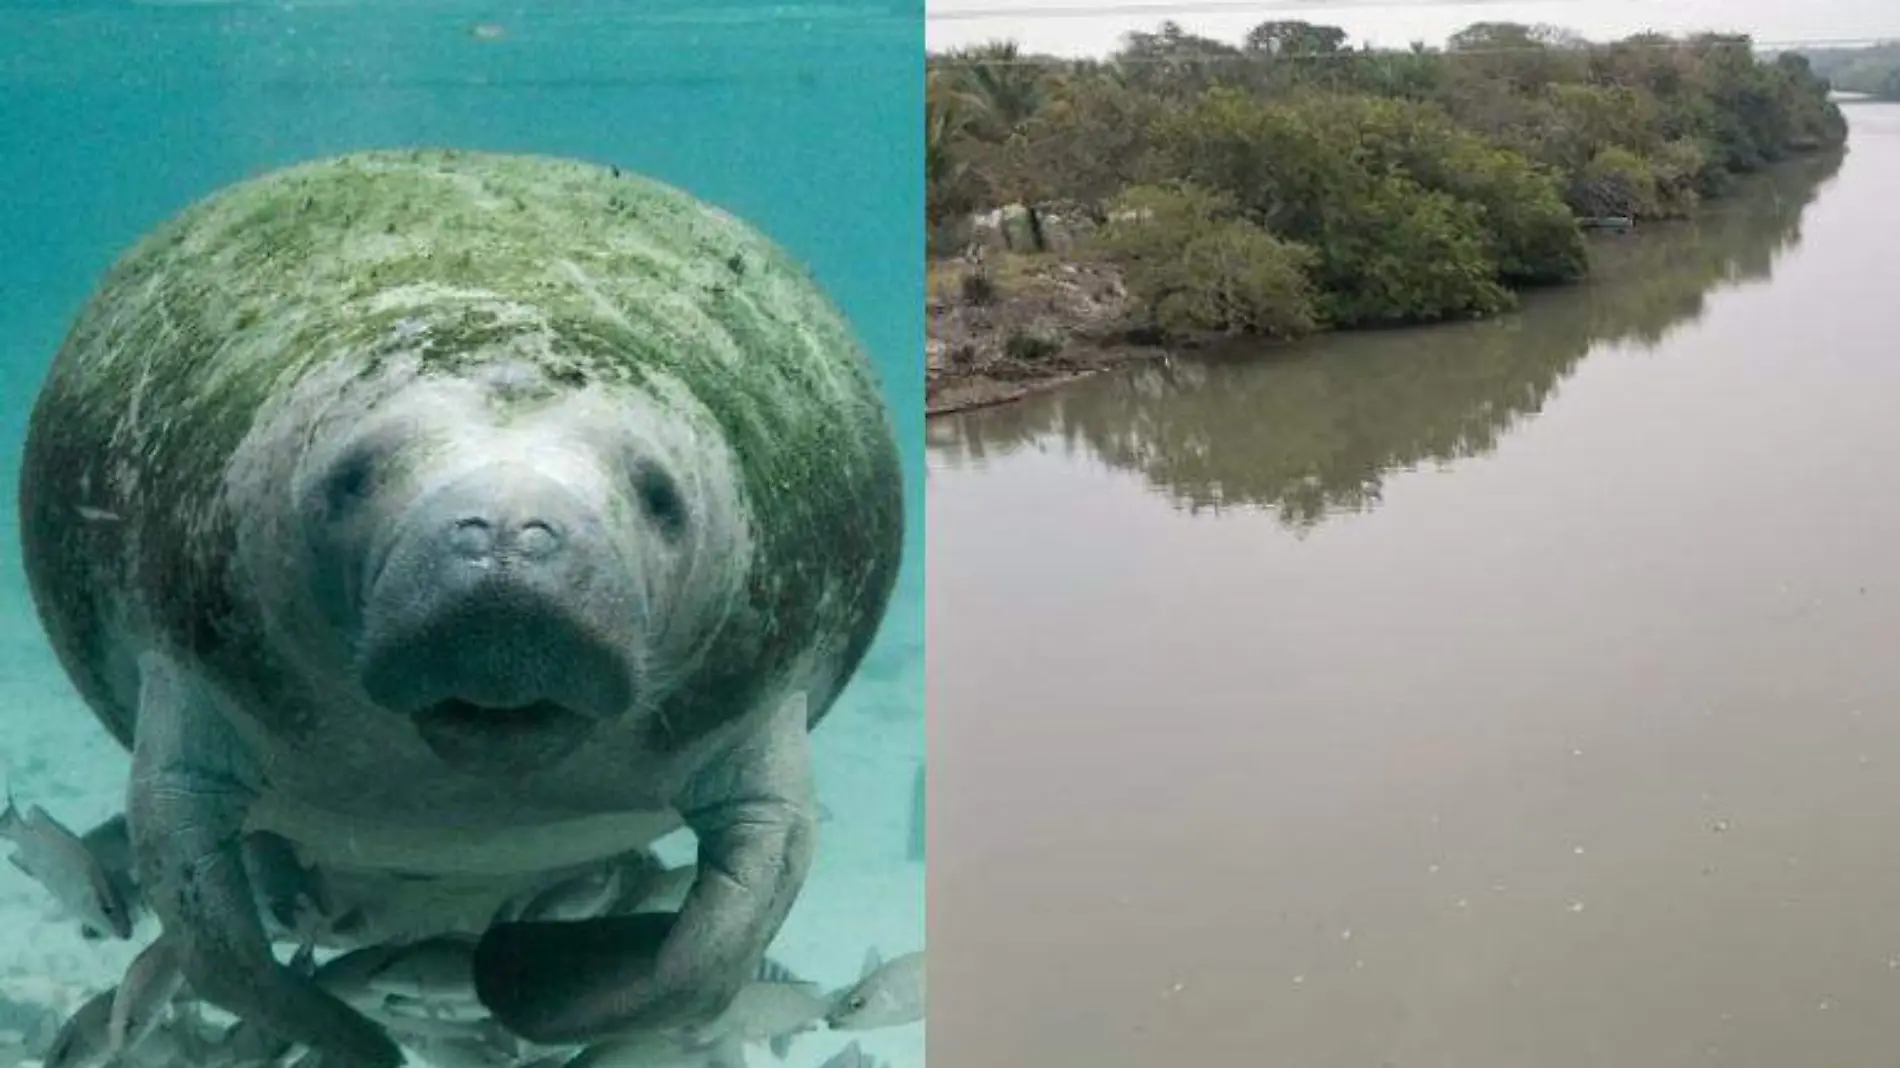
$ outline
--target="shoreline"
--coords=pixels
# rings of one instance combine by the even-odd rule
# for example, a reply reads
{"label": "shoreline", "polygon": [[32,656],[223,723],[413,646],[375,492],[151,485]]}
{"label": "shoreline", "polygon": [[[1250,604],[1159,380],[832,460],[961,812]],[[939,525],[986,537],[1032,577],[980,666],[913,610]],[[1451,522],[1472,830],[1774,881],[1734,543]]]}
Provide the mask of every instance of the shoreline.
{"label": "shoreline", "polygon": [[[1130,364],[1223,348],[1239,341],[1254,349],[1281,348],[1295,343],[1261,335],[1178,337],[1160,343],[1133,339],[1127,325],[1127,295],[1115,265],[1056,253],[993,253],[981,270],[996,279],[987,301],[974,304],[957,291],[963,276],[979,270],[973,262],[957,259],[932,260],[927,271],[926,420],[1007,405]],[[1653,220],[1626,232],[1585,235],[1587,244],[1641,240],[1647,227],[1693,224],[1712,210],[1720,210],[1730,197],[1708,200],[1685,219]],[[1322,330],[1312,337],[1432,327],[1442,321],[1394,327],[1355,327]],[[1572,282],[1517,291],[1520,299],[1541,291],[1591,285],[1593,275]],[[1016,343],[1022,337],[1036,340],[1025,348]]]}
{"label": "shoreline", "polygon": [[[1037,394],[1065,386],[1124,365],[1174,355],[1176,350],[1160,347],[1117,353],[1094,352],[1095,359],[1084,365],[1056,369],[1015,379],[980,373],[952,376],[952,380],[940,387],[932,386],[933,395],[927,395],[925,417],[929,419],[1007,405]],[[1086,342],[1075,347],[1094,348]]]}
{"label": "shoreline", "polygon": [[[985,257],[984,262],[956,259],[933,261],[928,267],[926,370],[926,419],[1002,405],[1129,363],[1171,355],[1183,346],[1146,343],[1127,336],[1127,295],[1118,269],[1108,264],[1055,253],[1001,253]],[[966,280],[980,273],[990,284],[972,288]]]}
{"label": "shoreline", "polygon": [[[1002,406],[1128,365],[1224,348],[1239,342],[1259,351],[1297,343],[1263,335],[1188,335],[1155,342],[1133,336],[1128,323],[1128,300],[1118,267],[1098,260],[1053,253],[994,253],[980,270],[995,280],[986,300],[974,303],[958,292],[963,276],[979,271],[975,262],[957,259],[932,260],[927,271],[926,420]],[[1427,322],[1397,327],[1358,327],[1322,330],[1312,337],[1402,329],[1424,329],[1441,323]],[[1640,236],[1639,231],[1586,240],[1624,241]],[[1588,277],[1568,285],[1589,285]]]}

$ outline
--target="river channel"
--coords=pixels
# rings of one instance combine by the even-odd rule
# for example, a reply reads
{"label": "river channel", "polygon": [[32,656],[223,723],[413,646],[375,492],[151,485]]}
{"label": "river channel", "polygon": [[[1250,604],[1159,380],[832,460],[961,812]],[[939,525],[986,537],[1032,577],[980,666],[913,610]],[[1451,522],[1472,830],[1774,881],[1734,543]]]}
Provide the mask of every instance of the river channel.
{"label": "river channel", "polygon": [[933,1058],[997,1068],[1271,1065],[1277,1068],[1840,1068],[1891,1063],[1900,1033],[1900,257],[1900,106],[1855,104],[1848,153],[1779,167],[1691,222],[1598,241],[1594,282],[1534,296],[1509,318],[1142,364],[1005,407],[932,421],[928,564]]}

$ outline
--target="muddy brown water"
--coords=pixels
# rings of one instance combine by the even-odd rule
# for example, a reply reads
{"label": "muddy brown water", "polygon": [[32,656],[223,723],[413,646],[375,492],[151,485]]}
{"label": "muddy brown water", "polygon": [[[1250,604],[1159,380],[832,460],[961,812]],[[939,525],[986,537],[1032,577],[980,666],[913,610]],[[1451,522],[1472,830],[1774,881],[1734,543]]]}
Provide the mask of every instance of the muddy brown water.
{"label": "muddy brown water", "polygon": [[1900,1033],[1900,273],[1900,107],[1856,105],[1849,154],[1777,169],[1698,221],[1603,243],[1596,283],[1538,297],[1498,322],[1326,339],[1289,350],[1140,366],[1008,407],[934,421],[928,493],[931,1055],[946,1064],[1017,1068],[1254,1064],[1303,1068],[1658,1068],[1716,1065],[1832,1068],[1893,1063]]}

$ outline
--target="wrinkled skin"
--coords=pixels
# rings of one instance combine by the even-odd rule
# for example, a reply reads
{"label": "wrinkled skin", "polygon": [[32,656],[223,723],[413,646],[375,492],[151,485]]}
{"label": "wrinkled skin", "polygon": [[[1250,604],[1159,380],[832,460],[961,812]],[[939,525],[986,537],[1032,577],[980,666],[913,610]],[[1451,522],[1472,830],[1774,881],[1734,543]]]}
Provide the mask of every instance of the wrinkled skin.
{"label": "wrinkled skin", "polygon": [[405,879],[436,874],[508,884],[624,853],[684,824],[698,837],[699,874],[664,937],[611,919],[497,926],[475,976],[490,1011],[516,1034],[547,1044],[713,1020],[754,972],[809,870],[816,822],[806,738],[861,660],[889,599],[901,540],[901,479],[881,396],[860,351],[820,291],[754,230],[665,186],[582,164],[520,156],[378,152],[310,164],[232,187],[162,227],[115,265],[62,348],[34,410],[21,486],[22,541],[40,618],[81,694],[133,754],[126,813],[133,867],[194,991],[238,1015],[358,1068],[400,1064],[401,1054],[379,1027],[273,957],[240,842],[268,830],[321,870]]}

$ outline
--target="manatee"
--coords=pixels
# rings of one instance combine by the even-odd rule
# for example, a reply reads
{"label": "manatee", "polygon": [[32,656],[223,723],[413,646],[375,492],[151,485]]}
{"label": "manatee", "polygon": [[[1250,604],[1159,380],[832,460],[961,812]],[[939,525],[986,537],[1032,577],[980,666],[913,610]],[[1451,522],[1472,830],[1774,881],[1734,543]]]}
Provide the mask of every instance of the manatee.
{"label": "manatee", "polygon": [[[516,1035],[548,1045],[715,1020],[757,969],[809,870],[817,825],[806,739],[859,665],[886,612],[901,558],[904,489],[890,411],[855,333],[812,277],[756,228],[678,188],[616,168],[540,156],[422,150],[362,152],[300,163],[222,188],[159,225],[110,266],[56,354],[30,416],[18,508],[26,569],[41,622],[80,695],[132,756],[125,810],[136,876],[192,990],[243,1019],[360,1068],[401,1064],[403,1055],[378,1025],[274,958],[240,848],[246,834],[272,832],[322,871],[514,878],[626,853],[683,826],[695,833],[698,874],[662,935],[616,918],[498,925],[474,975],[485,1004]],[[578,937],[593,951],[571,963],[562,956]]]}

